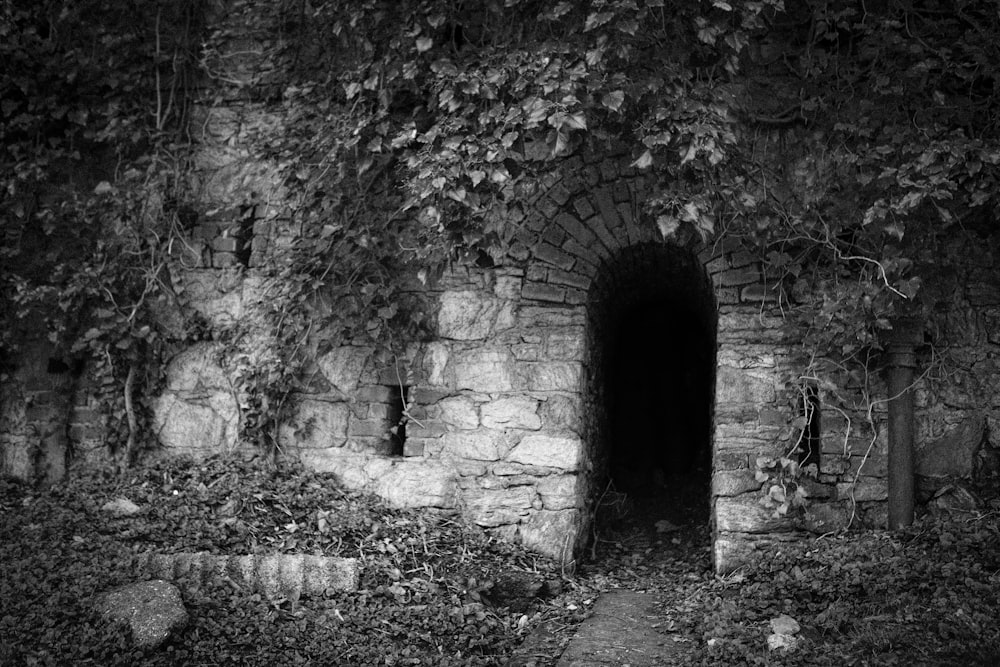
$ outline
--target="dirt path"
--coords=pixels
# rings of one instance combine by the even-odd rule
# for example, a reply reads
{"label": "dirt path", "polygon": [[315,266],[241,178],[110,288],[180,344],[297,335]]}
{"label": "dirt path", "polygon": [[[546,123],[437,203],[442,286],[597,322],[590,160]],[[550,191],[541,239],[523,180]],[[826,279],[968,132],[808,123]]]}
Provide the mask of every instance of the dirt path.
{"label": "dirt path", "polygon": [[601,583],[604,592],[594,600],[590,617],[578,626],[567,643],[565,629],[543,625],[528,639],[508,667],[532,667],[544,665],[559,667],[602,667],[606,666],[663,667],[683,662],[682,656],[696,649],[690,638],[680,632],[686,610],[692,606],[691,592],[705,578],[710,576],[710,543],[707,515],[690,495],[658,493],[642,497],[622,498],[621,506],[616,505],[614,496],[598,520],[598,541],[578,574],[585,579]]}
{"label": "dirt path", "polygon": [[581,625],[576,635],[557,662],[557,667],[599,667],[608,665],[638,667],[662,667],[673,664],[679,655],[679,647],[670,636],[661,632],[662,618],[656,609],[657,597],[650,593],[618,589],[603,593],[595,603],[593,615]]}

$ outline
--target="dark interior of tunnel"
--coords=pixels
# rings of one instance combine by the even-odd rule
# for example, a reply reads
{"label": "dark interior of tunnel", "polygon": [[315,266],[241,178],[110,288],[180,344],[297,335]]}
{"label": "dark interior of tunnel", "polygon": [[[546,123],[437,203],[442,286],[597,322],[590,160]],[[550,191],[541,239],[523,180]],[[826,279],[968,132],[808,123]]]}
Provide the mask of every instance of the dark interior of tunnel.
{"label": "dark interior of tunnel", "polygon": [[622,310],[611,324],[605,355],[606,370],[607,450],[609,479],[616,490],[664,512],[672,522],[685,524],[700,524],[708,521],[711,460],[712,406],[714,388],[715,352],[714,322],[706,322],[706,305],[686,299],[657,298],[640,302]]}

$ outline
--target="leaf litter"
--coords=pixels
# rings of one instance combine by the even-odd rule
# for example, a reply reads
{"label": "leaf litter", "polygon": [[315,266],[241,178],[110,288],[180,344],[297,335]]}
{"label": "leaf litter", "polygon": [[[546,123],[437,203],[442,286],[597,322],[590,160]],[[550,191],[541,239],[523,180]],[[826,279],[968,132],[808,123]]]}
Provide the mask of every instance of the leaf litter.
{"label": "leaf litter", "polygon": [[[1000,508],[948,518],[925,516],[910,529],[893,534],[873,531],[783,543],[757,552],[755,563],[723,577],[711,571],[711,535],[704,513],[670,499],[677,510],[652,517],[640,508],[652,506],[621,495],[612,520],[598,512],[594,545],[575,572],[488,535],[446,511],[392,509],[373,498],[341,489],[332,476],[308,473],[290,466],[270,470],[256,461],[219,457],[202,463],[161,462],[133,471],[126,481],[93,471],[43,493],[9,481],[0,482],[0,559],[6,576],[0,581],[1,664],[158,664],[267,665],[553,665],[603,590],[629,588],[654,592],[659,600],[657,630],[677,646],[677,665],[987,665],[1000,663],[1000,626],[995,622],[1000,591]],[[148,552],[299,553],[360,558],[363,569],[360,591],[293,600],[272,599],[216,581],[189,594],[185,600],[193,620],[187,628],[155,653],[132,648],[124,630],[96,619],[88,601],[99,591],[140,578],[137,554]],[[799,626],[793,649],[767,649],[774,619],[787,618]],[[114,516],[99,510],[106,502],[124,497],[141,508],[134,516]]]}

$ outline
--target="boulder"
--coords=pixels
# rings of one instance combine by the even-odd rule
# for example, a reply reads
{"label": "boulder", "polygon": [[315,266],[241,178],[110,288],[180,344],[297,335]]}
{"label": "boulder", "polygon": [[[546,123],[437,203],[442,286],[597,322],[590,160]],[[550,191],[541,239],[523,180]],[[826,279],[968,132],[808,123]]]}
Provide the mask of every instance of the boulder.
{"label": "boulder", "polygon": [[144,648],[156,648],[166,641],[170,634],[183,628],[190,618],[182,602],[180,592],[174,585],[162,580],[152,580],[125,585],[100,595],[96,602],[97,611],[103,618],[129,624],[135,644]]}

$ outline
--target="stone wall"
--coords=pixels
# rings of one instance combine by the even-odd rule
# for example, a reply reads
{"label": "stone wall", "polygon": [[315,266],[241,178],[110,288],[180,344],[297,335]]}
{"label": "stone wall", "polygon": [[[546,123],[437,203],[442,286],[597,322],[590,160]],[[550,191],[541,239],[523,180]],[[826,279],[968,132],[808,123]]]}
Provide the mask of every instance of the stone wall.
{"label": "stone wall", "polygon": [[[398,506],[453,508],[490,531],[567,562],[583,547],[615,446],[610,430],[609,358],[625,309],[643,300],[664,299],[687,313],[676,325],[696,327],[691,344],[705,350],[705,412],[710,420],[711,493],[715,567],[725,572],[749,556],[808,530],[819,534],[851,525],[884,526],[886,496],[886,390],[879,376],[842,390],[849,396],[875,398],[872,414],[835,411],[821,405],[819,477],[808,485],[810,504],[804,516],[782,517],[762,505],[755,461],[788,453],[799,434],[790,426],[801,413],[802,359],[757,261],[727,240],[705,242],[688,228],[664,241],[655,225],[640,215],[650,185],[613,146],[591,146],[553,166],[538,152],[541,188],[511,187],[507,223],[513,234],[507,255],[490,268],[460,265],[420,291],[434,307],[432,339],[411,344],[400,358],[386,362],[369,346],[345,344],[315,358],[305,390],[294,397],[295,414],[277,431],[281,454],[337,476],[347,487],[375,492]],[[251,55],[219,62],[195,108],[192,132],[199,146],[189,180],[188,242],[174,246],[182,270],[171,277],[211,332],[223,332],[235,322],[254,324],[271,288],[262,267],[298,234],[289,222],[295,197],[280,180],[278,163],[252,158],[252,143],[284,124],[288,110],[252,91],[269,64],[254,61],[253,38],[235,33],[234,50]],[[972,235],[955,239],[949,255],[970,258],[962,267],[935,267],[941,279],[925,285],[942,306],[927,319],[928,351],[922,356],[917,392],[918,469],[924,494],[989,471],[997,458],[1000,411],[1000,270],[995,239],[985,244]],[[89,452],[100,439],[85,392],[78,398],[69,376],[48,374],[42,352],[1,388],[3,471],[29,477],[44,459],[48,476],[59,476],[68,445]],[[202,342],[176,355],[168,364],[166,386],[152,402],[153,423],[164,452],[199,457],[243,447],[238,430],[241,400],[213,342]],[[262,335],[251,346],[250,357],[273,354],[275,342]],[[689,355],[692,349],[650,349],[650,357]],[[164,312],[165,323],[184,315]]]}

